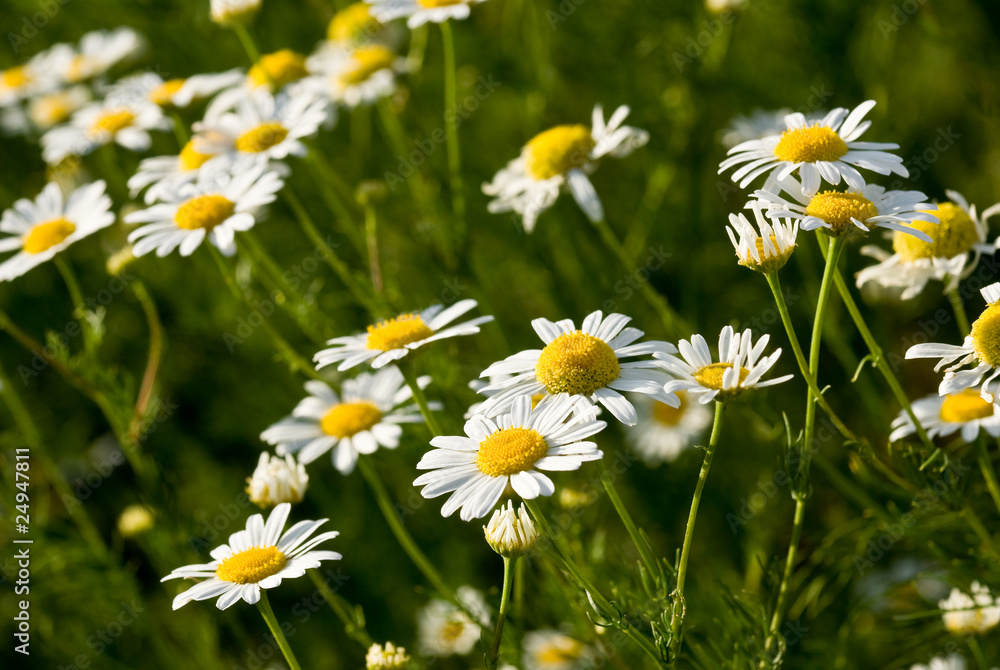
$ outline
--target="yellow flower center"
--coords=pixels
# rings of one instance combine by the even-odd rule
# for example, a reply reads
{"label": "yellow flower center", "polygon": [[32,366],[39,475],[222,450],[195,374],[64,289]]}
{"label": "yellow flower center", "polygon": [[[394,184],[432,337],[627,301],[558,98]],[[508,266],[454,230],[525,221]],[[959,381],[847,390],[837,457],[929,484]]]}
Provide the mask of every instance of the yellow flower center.
{"label": "yellow flower center", "polygon": [[[723,391],[723,375],[729,369],[733,368],[732,363],[713,363],[700,369],[693,375],[695,380],[703,387],[719,391]],[[748,375],[750,371],[745,368],[741,367],[739,374],[739,381],[742,382]],[[738,386],[727,390],[733,392],[738,391]]]}
{"label": "yellow flower center", "polygon": [[73,107],[65,94],[55,94],[44,96],[31,101],[30,106],[30,114],[34,123],[41,128],[49,128],[67,119],[73,111]]}
{"label": "yellow flower center", "polygon": [[589,156],[595,145],[590,129],[583,124],[557,126],[539,134],[529,141],[527,145],[526,167],[529,174],[538,181],[565,174],[572,169],[581,167],[589,161]]}
{"label": "yellow flower center", "polygon": [[540,355],[536,364],[536,376],[550,394],[567,393],[574,395],[589,395],[618,378],[620,373],[620,366],[613,350],[602,340],[579,330],[559,336],[545,347]]}
{"label": "yellow flower center", "polygon": [[978,390],[972,389],[966,389],[960,392],[947,395],[941,405],[939,416],[942,421],[957,423],[962,423],[994,416],[993,404],[983,400]]}
{"label": "yellow flower center", "polygon": [[951,258],[969,252],[975,244],[980,241],[979,232],[974,221],[959,205],[948,202],[940,204],[938,210],[926,212],[938,217],[939,224],[915,220],[910,227],[925,233],[933,240],[929,243],[900,231],[895,232],[893,238],[893,248],[905,261],[910,262],[925,258]]}
{"label": "yellow flower center", "polygon": [[284,141],[288,134],[288,130],[279,122],[266,122],[244,133],[235,140],[234,146],[239,151],[247,153],[261,153]]}
{"label": "yellow flower center", "polygon": [[367,4],[363,2],[358,2],[349,6],[335,15],[328,26],[327,36],[330,41],[341,42],[350,42],[364,35],[370,28],[373,33],[379,24],[371,16]]}
{"label": "yellow flower center", "polygon": [[34,226],[23,240],[23,248],[25,252],[33,254],[41,253],[61,243],[76,230],[75,224],[63,218],[59,218]]}
{"label": "yellow flower center", "polygon": [[342,83],[349,85],[362,83],[368,79],[374,74],[382,69],[391,68],[397,56],[389,49],[381,45],[371,45],[358,48],[352,55],[353,67],[342,73],[340,77]]}
{"label": "yellow flower center", "polygon": [[448,643],[453,642],[463,635],[467,625],[461,621],[449,620],[441,630],[440,635],[443,640]]}
{"label": "yellow flower center", "polygon": [[351,403],[345,403],[333,406],[323,417],[320,423],[322,429],[326,434],[340,438],[350,437],[360,432],[370,429],[382,420],[382,412],[370,402],[362,401]]}
{"label": "yellow flower center", "polygon": [[284,553],[274,546],[252,547],[237,553],[221,562],[216,569],[216,577],[223,581],[245,584],[256,583],[281,571],[285,566],[288,560]]}
{"label": "yellow flower center", "polygon": [[202,154],[194,149],[192,140],[187,143],[182,149],[178,157],[180,171],[191,171],[199,168],[213,156],[209,154]]}
{"label": "yellow flower center", "polygon": [[22,87],[28,84],[32,79],[24,67],[19,66],[8,69],[0,73],[0,80],[5,87],[15,89]]}
{"label": "yellow flower center", "polygon": [[548,453],[548,446],[542,436],[534,430],[521,427],[512,427],[499,430],[493,433],[480,443],[476,463],[479,470],[486,475],[492,477],[508,476],[527,470]]}
{"label": "yellow flower center", "polygon": [[653,417],[656,422],[668,426],[675,426],[680,423],[686,409],[687,399],[686,394],[678,393],[677,395],[681,400],[681,404],[675,408],[658,401],[654,401],[653,410]]}
{"label": "yellow flower center", "polygon": [[468,0],[419,0],[420,5],[426,8],[435,8],[461,4],[462,4]]}
{"label": "yellow flower center", "polygon": [[285,49],[261,57],[260,61],[251,68],[248,74],[248,79],[251,85],[256,87],[267,86],[273,91],[277,91],[283,88],[288,84],[306,77],[309,73],[306,67],[306,56],[290,50]]}
{"label": "yellow flower center", "polygon": [[583,649],[583,644],[575,640],[560,640],[559,644],[553,644],[543,649],[538,653],[537,660],[539,664],[544,665],[568,664],[579,659]]}
{"label": "yellow flower center", "polygon": [[82,55],[77,55],[72,58],[68,68],[66,77],[71,82],[77,82],[87,78],[88,74],[87,70],[88,60]]}
{"label": "yellow flower center", "polygon": [[972,345],[975,353],[979,360],[993,367],[1000,367],[1000,302],[990,304],[973,324],[971,329]]}
{"label": "yellow flower center", "polygon": [[849,192],[826,191],[817,194],[812,197],[805,210],[806,215],[819,218],[831,225],[833,234],[837,235],[855,231],[862,232],[852,223],[853,218],[863,223],[868,219],[878,215],[878,211],[875,205],[861,194]]}
{"label": "yellow flower center", "polygon": [[103,112],[93,123],[91,127],[91,134],[95,135],[106,134],[113,135],[132,124],[136,118],[134,114],[127,109],[114,109]]}
{"label": "yellow flower center", "polygon": [[165,82],[153,90],[149,95],[150,100],[155,104],[164,107],[171,105],[173,97],[185,83],[185,79],[173,79]]}
{"label": "yellow flower center", "polygon": [[827,126],[814,125],[783,132],[779,141],[774,150],[775,157],[779,160],[797,163],[802,162],[812,163],[821,161],[825,162],[836,161],[849,151],[845,142],[837,133]]}
{"label": "yellow flower center", "polygon": [[185,230],[192,230],[203,229],[210,231],[234,214],[236,204],[221,195],[203,195],[191,199],[180,205],[175,216],[175,222],[178,227]]}
{"label": "yellow flower center", "polygon": [[433,335],[434,331],[427,326],[419,315],[413,314],[404,314],[368,327],[367,349],[386,351],[403,348],[407,345],[427,338]]}

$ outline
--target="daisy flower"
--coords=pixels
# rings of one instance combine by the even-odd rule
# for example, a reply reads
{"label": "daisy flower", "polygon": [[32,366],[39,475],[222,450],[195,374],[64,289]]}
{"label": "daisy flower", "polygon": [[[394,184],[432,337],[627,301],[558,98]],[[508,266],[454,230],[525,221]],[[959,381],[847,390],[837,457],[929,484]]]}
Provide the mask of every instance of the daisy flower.
{"label": "daisy flower", "polygon": [[197,181],[183,186],[173,193],[166,194],[163,202],[125,216],[125,223],[148,223],[130,233],[128,239],[133,245],[133,254],[138,257],[155,250],[158,257],[164,257],[177,248],[183,257],[190,255],[206,238],[224,254],[231,255],[236,252],[235,233],[253,228],[261,206],[275,201],[277,192],[284,186],[283,180],[262,161],[244,170],[216,170],[202,171]]}
{"label": "daisy flower", "polygon": [[384,27],[381,22],[372,16],[370,5],[364,2],[355,2],[335,14],[328,25],[327,32],[327,42],[347,51],[367,43],[382,31]]}
{"label": "daisy flower", "polygon": [[222,113],[237,108],[245,98],[250,97],[256,92],[268,92],[275,95],[283,91],[295,93],[291,85],[301,81],[311,74],[306,55],[288,49],[284,49],[271,53],[262,55],[246,74],[234,79],[232,84],[215,98],[207,108],[205,116],[207,120],[214,119]]}
{"label": "daisy flower", "polygon": [[310,91],[300,90],[294,95],[281,93],[276,97],[264,90],[257,90],[240,101],[235,111],[227,112],[194,124],[194,149],[200,153],[209,155],[226,154],[233,158],[260,157],[279,160],[291,155],[304,156],[308,151],[300,140],[316,133],[328,115],[328,102]]}
{"label": "daisy flower", "polygon": [[[751,140],[758,140],[781,133],[787,128],[783,118],[792,113],[792,109],[784,108],[777,110],[770,110],[756,109],[748,115],[738,114],[732,117],[720,137],[720,143],[727,149]],[[820,118],[826,114],[820,114]]]}
{"label": "daisy flower", "polygon": [[59,85],[59,79],[54,73],[50,65],[51,59],[51,50],[36,55],[22,65],[16,66],[0,71],[0,108],[14,106],[22,101],[53,90]]}
{"label": "daisy flower", "polygon": [[530,396],[518,396],[512,403],[510,413],[498,416],[494,421],[482,415],[473,416],[464,426],[465,436],[437,436],[430,441],[434,448],[420,460],[416,469],[431,470],[414,480],[414,486],[424,486],[421,496],[431,498],[453,492],[442,508],[442,516],[446,517],[461,508],[460,518],[465,521],[483,517],[494,508],[508,485],[523,499],[534,499],[540,495],[549,496],[554,492],[554,484],[542,471],[577,470],[583,462],[601,459],[603,455],[595,443],[583,440],[603,430],[607,423],[596,419],[596,409],[584,398],[560,394],[543,399],[533,410]]}
{"label": "daisy flower", "polygon": [[230,535],[228,544],[223,544],[210,552],[213,559],[210,563],[190,565],[175,569],[160,581],[181,578],[204,579],[173,599],[173,610],[178,609],[189,602],[217,598],[217,609],[224,610],[241,599],[250,604],[256,604],[260,599],[260,591],[277,587],[285,579],[301,577],[308,569],[320,567],[322,561],[342,559],[341,553],[315,549],[318,545],[339,535],[335,530],[310,537],[327,519],[315,521],[301,521],[282,533],[291,508],[290,503],[281,503],[272,510],[266,522],[260,514],[251,515],[245,529]]}
{"label": "daisy flower", "polygon": [[372,644],[366,655],[366,670],[405,670],[410,667],[411,658],[406,652],[405,647],[397,647],[391,642],[387,642],[384,646],[377,644]]}
{"label": "daisy flower", "polygon": [[118,99],[145,99],[163,108],[185,108],[195,101],[209,97],[221,90],[229,88],[245,79],[243,74],[238,68],[226,72],[196,75],[186,78],[178,78],[167,80],[152,72],[145,72],[120,79],[108,89],[108,97]]}
{"label": "daisy flower", "polygon": [[[930,395],[913,402],[912,408],[919,422],[926,430],[929,437],[946,437],[960,431],[962,439],[969,443],[974,441],[982,428],[992,437],[1000,437],[1000,416],[998,404],[984,400],[977,389],[965,389],[943,396],[936,394]],[[893,431],[889,436],[890,441],[896,441],[916,433],[913,423],[906,411],[901,411],[892,424]]]}
{"label": "daisy flower", "polygon": [[726,230],[735,249],[739,264],[766,274],[776,272],[786,264],[796,246],[796,240],[798,229],[798,221],[794,222],[789,218],[774,221],[769,223],[762,213],[762,207],[748,206],[753,212],[760,234],[742,213],[729,215],[730,226]]}
{"label": "daisy flower", "polygon": [[307,79],[305,84],[335,102],[352,108],[372,104],[382,98],[390,96],[396,90],[396,74],[405,69],[405,59],[400,58],[389,47],[379,44],[368,44],[349,51],[334,47],[323,49],[309,59],[310,71],[320,73]]}
{"label": "daisy flower", "polygon": [[[309,464],[331,449],[334,466],[344,475],[352,473],[360,454],[372,454],[379,448],[396,449],[402,432],[400,424],[423,422],[418,406],[410,403],[413,394],[397,367],[391,366],[374,373],[362,373],[356,378],[343,381],[340,396],[326,383],[314,380],[305,383],[305,388],[309,396],[299,402],[291,415],[267,428],[260,436],[263,441],[276,447],[279,454],[296,453],[300,463]],[[425,388],[432,380],[427,376],[417,379],[421,388]],[[440,404],[432,403],[433,409],[440,409]]]}
{"label": "daisy flower", "polygon": [[366,333],[330,339],[327,343],[333,347],[319,351],[314,357],[318,369],[339,362],[338,370],[343,371],[362,363],[370,361],[373,368],[378,369],[407,355],[410,351],[432,342],[453,337],[472,335],[480,332],[480,325],[493,321],[493,316],[482,316],[451,326],[447,325],[477,306],[477,301],[466,298],[446,308],[439,304],[433,305],[418,313],[405,313],[369,326]]}
{"label": "daisy flower", "polygon": [[[934,371],[945,370],[945,375],[939,386],[939,395],[947,395],[982,384],[980,395],[987,403],[994,400],[989,386],[1000,376],[1000,283],[994,283],[980,290],[988,305],[972,325],[971,332],[960,346],[937,343],[925,343],[912,346],[905,354],[906,359],[929,358],[939,358]],[[973,365],[971,369],[961,369]]]}
{"label": "daisy flower", "polygon": [[480,639],[482,627],[490,627],[490,612],[482,593],[469,586],[460,586],[456,592],[456,597],[476,618],[471,618],[467,612],[450,602],[439,599],[434,599],[418,613],[417,622],[420,655],[439,657],[468,654],[476,647]]}
{"label": "daisy flower", "polygon": [[675,407],[679,401],[673,394],[664,392],[663,385],[669,378],[662,370],[663,365],[651,359],[627,362],[620,359],[653,354],[669,354],[678,351],[673,345],[663,341],[635,342],[645,334],[636,328],[625,326],[632,318],[619,314],[610,314],[606,317],[598,310],[585,317],[581,329],[576,329],[572,320],[563,320],[555,323],[543,318],[532,320],[532,326],[545,345],[543,349],[522,351],[490,366],[480,374],[482,378],[506,373],[514,376],[485,387],[478,392],[489,396],[480,409],[487,417],[508,411],[515,397],[523,395],[568,393],[573,396],[583,396],[607,408],[616,419],[627,425],[634,425],[637,421],[636,409],[620,392],[643,394]]}
{"label": "daisy flower", "polygon": [[971,596],[959,589],[953,588],[948,598],[938,602],[939,608],[944,611],[942,617],[946,629],[950,632],[960,635],[983,633],[1000,624],[1000,604],[987,587],[974,581],[971,585]]}
{"label": "daisy flower", "polygon": [[91,101],[90,88],[80,85],[39,95],[26,100],[24,106],[19,105],[3,108],[0,104],[0,123],[6,132],[13,135],[47,131],[53,127],[66,121],[75,112],[83,107]]}
{"label": "daisy flower", "polygon": [[930,660],[929,665],[919,664],[911,666],[910,670],[966,670],[966,664],[964,658],[957,654],[952,654],[947,657],[936,657]]}
{"label": "daisy flower", "polygon": [[677,379],[667,382],[664,389],[668,392],[686,391],[694,395],[700,395],[699,402],[705,405],[713,400],[727,401],[747,390],[775,385],[791,379],[793,374],[765,381],[760,380],[777,361],[782,351],[779,347],[769,356],[760,358],[769,340],[769,335],[765,334],[754,345],[750,328],[737,335],[731,326],[726,326],[720,333],[718,346],[719,362],[713,362],[710,351],[704,337],[697,333],[689,340],[681,340],[678,346],[683,360],[672,355],[659,353],[654,354]]}
{"label": "daisy flower", "polygon": [[210,0],[210,17],[212,21],[220,25],[228,27],[238,24],[245,24],[250,22],[261,8],[261,0]]}
{"label": "daisy flower", "polygon": [[90,32],[84,35],[76,47],[64,44],[57,45],[51,49],[51,66],[65,82],[77,83],[103,75],[114,66],[124,61],[136,58],[144,48],[145,44],[141,36],[131,28],[120,27],[112,30],[103,30]]}
{"label": "daisy flower", "polygon": [[302,501],[308,485],[308,476],[302,463],[297,463],[291,455],[286,454],[283,458],[263,452],[260,456],[257,466],[251,477],[247,479],[246,492],[253,503],[263,508],[274,506],[281,503],[297,503]]}
{"label": "daisy flower", "polygon": [[901,300],[907,300],[918,296],[931,280],[943,281],[945,294],[957,289],[960,280],[970,274],[978,263],[981,254],[993,254],[1000,245],[1000,237],[993,243],[987,243],[988,218],[1000,212],[1000,202],[977,215],[975,205],[970,205],[960,193],[948,189],[947,194],[951,202],[939,203],[933,214],[940,222],[936,225],[914,220],[913,225],[932,239],[928,242],[897,232],[892,236],[893,255],[875,245],[865,245],[860,252],[880,262],[865,269],[857,274],[857,285],[859,289],[870,281],[888,288],[902,289]]}
{"label": "daisy flower", "polygon": [[110,210],[112,202],[105,192],[106,182],[98,181],[76,189],[65,199],[57,183],[48,183],[34,200],[20,199],[0,217],[0,231],[9,235],[0,237],[0,253],[18,251],[0,264],[0,281],[8,281],[24,274],[38,265],[52,258],[75,242],[112,224],[116,217]]}
{"label": "daisy flower", "polygon": [[620,106],[605,124],[602,107],[599,103],[593,110],[591,128],[581,124],[556,126],[537,135],[524,146],[520,155],[498,172],[491,183],[483,185],[482,190],[487,195],[497,197],[487,205],[490,213],[514,212],[522,216],[525,231],[531,233],[539,215],[554,204],[561,190],[568,189],[577,203],[591,221],[598,222],[604,219],[603,205],[587,175],[596,169],[598,160],[607,155],[621,159],[648,142],[649,135],[645,130],[621,125],[629,113],[628,106]]}
{"label": "daisy flower", "polygon": [[451,19],[464,20],[470,16],[470,5],[482,3],[486,0],[366,0],[370,5],[371,15],[377,20],[383,23],[399,18],[407,18],[407,27],[414,29],[426,23],[442,23]]}
{"label": "daisy flower", "polygon": [[870,184],[857,188],[851,186],[845,191],[828,190],[804,197],[798,181],[791,177],[786,177],[777,183],[798,202],[791,202],[774,191],[758,190],[754,194],[753,206],[767,207],[766,215],[770,218],[787,217],[799,221],[800,228],[805,231],[820,229],[832,236],[842,236],[847,239],[866,235],[875,227],[881,227],[909,235],[926,242],[932,240],[924,228],[912,225],[918,221],[933,226],[939,222],[934,213],[938,206],[925,201],[927,196],[917,191],[887,191],[881,186]]}
{"label": "daisy flower", "polygon": [[712,422],[713,414],[704,404],[693,402],[684,391],[679,391],[677,395],[681,404],[676,408],[653,399],[644,399],[637,404],[639,420],[635,428],[626,433],[626,439],[635,451],[649,467],[655,466],[665,462],[673,462],[681,453],[702,437]]}
{"label": "daisy flower", "polygon": [[146,151],[151,144],[150,130],[168,130],[171,124],[158,106],[143,98],[131,99],[110,97],[103,101],[89,105],[75,112],[68,123],[51,129],[41,137],[44,160],[52,166],[70,155],[86,155],[98,147],[114,142],[132,151]]}
{"label": "daisy flower", "polygon": [[522,661],[525,670],[582,670],[593,668],[597,657],[593,649],[576,639],[554,629],[544,629],[526,633],[522,641],[523,652]]}
{"label": "daisy flower", "polygon": [[784,131],[758,140],[749,140],[735,146],[728,151],[729,157],[720,164],[719,173],[742,164],[731,177],[743,189],[760,175],[773,172],[778,180],[798,171],[802,179],[801,193],[809,197],[818,191],[821,179],[833,185],[839,184],[842,179],[852,188],[860,190],[866,183],[856,168],[860,167],[884,175],[894,173],[907,178],[908,174],[901,158],[885,151],[898,148],[898,144],[863,142],[857,141],[872,123],[863,119],[875,105],[875,101],[869,99],[851,111],[845,108],[834,109],[818,122],[810,123],[802,113],[789,114],[784,119]]}
{"label": "daisy flower", "polygon": [[[145,204],[152,204],[157,201],[169,199],[180,187],[197,180],[204,165],[215,156],[201,153],[194,149],[194,140],[189,140],[177,156],[158,156],[144,159],[139,163],[138,170],[127,182],[132,198],[148,187],[144,197]],[[227,161],[228,157],[222,156],[222,160],[212,164],[221,168],[221,163]]]}

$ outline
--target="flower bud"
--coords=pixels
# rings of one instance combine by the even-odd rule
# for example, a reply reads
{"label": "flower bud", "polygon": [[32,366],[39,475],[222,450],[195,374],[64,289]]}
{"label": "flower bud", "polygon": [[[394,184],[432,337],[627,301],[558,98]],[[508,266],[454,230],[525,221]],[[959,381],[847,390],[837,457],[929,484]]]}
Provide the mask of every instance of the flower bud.
{"label": "flower bud", "polygon": [[537,542],[539,535],[524,505],[515,513],[512,503],[508,501],[506,508],[502,507],[494,513],[489,522],[484,528],[486,540],[497,553],[506,558],[515,558],[525,554],[531,550]]}
{"label": "flower bud", "polygon": [[265,452],[261,454],[258,464],[253,474],[247,481],[246,491],[252,502],[262,508],[273,506],[284,502],[297,503],[302,500],[308,484],[308,476],[303,465],[299,463],[289,454],[284,457],[272,456]]}

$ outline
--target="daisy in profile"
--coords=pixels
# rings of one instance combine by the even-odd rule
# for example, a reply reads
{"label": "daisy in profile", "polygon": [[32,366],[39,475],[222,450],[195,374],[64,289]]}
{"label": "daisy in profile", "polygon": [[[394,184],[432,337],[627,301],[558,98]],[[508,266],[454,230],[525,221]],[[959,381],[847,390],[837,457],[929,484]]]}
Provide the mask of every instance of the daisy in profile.
{"label": "daisy in profile", "polygon": [[525,670],[586,670],[593,667],[597,657],[593,648],[555,629],[544,629],[526,633],[522,641],[523,652],[522,661]]}
{"label": "daisy in profile", "polygon": [[370,105],[382,98],[390,96],[396,89],[396,75],[405,69],[405,59],[399,58],[393,50],[381,44],[372,43],[347,51],[334,47],[321,50],[309,59],[310,69],[319,74],[306,80],[308,86],[337,103],[351,108],[364,105]]}
{"label": "daisy in profile", "polygon": [[660,341],[636,342],[644,335],[643,331],[626,326],[632,318],[619,314],[610,314],[605,318],[599,309],[585,318],[579,330],[570,319],[554,322],[541,318],[532,321],[532,326],[545,345],[543,349],[522,351],[490,366],[479,377],[507,374],[511,377],[480,389],[481,394],[489,396],[479,410],[488,417],[509,411],[514,398],[524,395],[568,393],[573,396],[581,396],[607,408],[616,419],[627,425],[635,425],[637,418],[636,410],[622,392],[641,394],[675,407],[679,403],[675,395],[663,391],[663,385],[670,378],[663,371],[663,365],[652,359],[626,362],[620,359],[677,352],[672,344]]}
{"label": "daisy in profile", "polygon": [[7,134],[18,135],[44,132],[55,126],[67,121],[73,113],[87,105],[91,100],[90,87],[79,85],[42,94],[27,99],[23,105],[16,105],[4,108],[0,104],[0,123]]}
{"label": "daisy in profile", "polygon": [[581,124],[556,126],[537,135],[524,146],[520,155],[498,172],[491,183],[483,185],[482,190],[487,195],[496,197],[487,205],[490,213],[514,212],[523,217],[524,230],[530,234],[541,213],[552,206],[562,191],[568,189],[577,203],[591,221],[598,222],[604,219],[603,205],[587,175],[596,170],[598,161],[608,155],[618,158],[624,157],[647,143],[649,136],[646,131],[622,124],[629,113],[628,106],[620,106],[605,124],[602,107],[599,103],[594,107],[591,128]]}
{"label": "daisy in profile", "polygon": [[308,477],[304,465],[298,462],[290,455],[285,455],[284,458],[263,452],[251,477],[247,479],[246,491],[252,503],[262,508],[271,507],[283,503],[297,503],[302,501],[308,485]]}
{"label": "daisy in profile", "polygon": [[255,604],[261,599],[261,589],[270,589],[279,586],[283,579],[302,577],[308,569],[320,567],[322,561],[338,560],[343,557],[337,552],[315,549],[318,545],[339,535],[337,531],[328,531],[312,537],[313,533],[328,520],[301,521],[282,533],[291,508],[290,503],[281,503],[272,510],[266,522],[260,514],[251,515],[245,529],[230,535],[229,542],[211,550],[211,563],[190,565],[175,569],[160,581],[182,578],[202,580],[173,599],[173,609],[177,610],[189,602],[218,598],[216,605],[218,609],[225,610],[241,599],[250,604]]}
{"label": "daisy in profile", "polygon": [[442,508],[442,516],[446,517],[461,508],[460,518],[465,521],[484,517],[493,510],[508,485],[525,500],[554,494],[554,483],[541,471],[565,471],[578,469],[582,463],[600,459],[603,455],[595,443],[583,440],[605,429],[606,423],[596,419],[596,409],[584,398],[561,394],[544,398],[533,410],[530,396],[518,396],[512,403],[510,413],[501,415],[492,420],[481,415],[473,416],[465,425],[466,436],[439,436],[432,439],[433,450],[424,455],[416,467],[421,470],[433,470],[417,477],[414,486],[424,486],[421,495],[426,498],[452,493]]}
{"label": "daisy in profile", "polygon": [[205,121],[194,123],[195,134],[193,147],[198,153],[210,155],[226,154],[234,159],[258,157],[279,160],[291,155],[303,156],[308,152],[301,140],[315,134],[328,115],[329,102],[311,92],[303,90],[294,95],[282,93],[276,97],[264,90],[258,90],[241,100],[235,111],[224,113],[213,119],[207,116]]}
{"label": "daisy in profile", "polygon": [[[929,437],[946,437],[960,431],[962,439],[968,443],[973,442],[981,430],[993,437],[1000,437],[1000,407],[993,402],[988,402],[981,397],[979,390],[970,388],[943,396],[935,394],[924,397],[912,403],[912,408],[921,426],[925,428]],[[896,441],[916,433],[913,422],[905,411],[901,411],[892,424],[893,431],[890,435],[890,441]]]}
{"label": "daisy in profile", "polygon": [[383,23],[400,18],[407,18],[407,26],[412,29],[416,28],[426,23],[442,23],[451,19],[463,20],[469,17],[471,5],[480,3],[486,0],[366,0],[371,5],[370,10],[373,17]]}
{"label": "daisy in profile", "polygon": [[244,75],[237,68],[223,73],[194,75],[188,78],[178,78],[165,80],[154,72],[145,72],[122,78],[108,89],[107,98],[123,100],[145,99],[163,108],[184,108],[196,101],[210,97],[219,91],[228,88],[243,80]]}
{"label": "daisy in profile", "polygon": [[202,171],[197,181],[186,185],[166,197],[163,201],[148,208],[130,213],[125,218],[125,223],[144,223],[148,224],[133,231],[128,239],[133,245],[132,252],[137,258],[155,250],[157,256],[164,257],[177,248],[181,256],[189,256],[206,238],[225,255],[232,255],[236,252],[235,233],[252,228],[261,207],[274,201],[285,182],[263,162],[257,163],[238,172],[229,169]]}
{"label": "daisy in profile", "polygon": [[102,76],[117,64],[134,59],[140,55],[145,46],[143,39],[136,31],[126,27],[120,27],[112,30],[103,30],[90,32],[84,35],[76,47],[64,44],[57,45],[51,49],[51,68],[67,83],[77,83]]}
{"label": "daisy in profile", "polygon": [[719,362],[713,362],[709,348],[704,337],[699,334],[694,335],[690,341],[682,339],[678,345],[682,359],[669,354],[654,354],[677,379],[667,382],[664,390],[671,392],[685,391],[692,395],[700,396],[699,403],[706,404],[713,400],[726,401],[736,397],[747,390],[775,385],[791,379],[794,375],[787,375],[765,381],[760,380],[773,366],[781,355],[781,348],[776,349],[770,356],[761,357],[769,341],[769,335],[765,334],[754,345],[750,328],[736,334],[731,326],[726,326],[720,333],[718,346]]}
{"label": "daisy in profile", "polygon": [[980,290],[988,305],[972,325],[971,332],[960,346],[937,343],[925,343],[912,346],[905,354],[906,359],[931,358],[939,359],[934,371],[946,370],[938,389],[940,395],[947,395],[982,384],[980,395],[987,402],[994,402],[990,386],[1000,375],[1000,283],[994,283]]}
{"label": "daisy in profile", "polygon": [[[728,151],[729,157],[720,164],[719,174],[741,164],[731,177],[744,189],[759,176],[771,173],[779,180],[798,171],[801,178],[801,195],[810,196],[817,192],[822,179],[833,186],[843,181],[856,190],[864,188],[865,182],[857,168],[864,168],[883,175],[896,174],[906,178],[908,174],[901,158],[886,151],[899,148],[897,144],[864,142],[857,141],[872,123],[863,119],[876,103],[870,99],[852,110],[837,107],[819,121],[810,124],[802,113],[790,114],[784,118],[785,127],[783,131],[758,140],[749,140],[733,147]],[[765,184],[765,190],[774,190]]]}
{"label": "daisy in profile", "polygon": [[776,272],[786,264],[795,248],[799,223],[788,218],[768,222],[762,213],[762,207],[748,206],[752,211],[757,224],[757,230],[742,213],[729,215],[730,226],[726,230],[735,249],[739,264],[765,274]]}
{"label": "daisy in profile", "polygon": [[985,633],[1000,624],[1000,604],[988,588],[976,582],[971,582],[971,596],[958,588],[953,588],[948,598],[939,602],[938,606],[943,612],[942,616],[945,627],[948,631],[958,635]]}
{"label": "daisy in profile", "polygon": [[44,161],[53,166],[70,155],[85,155],[106,144],[114,143],[133,151],[146,151],[152,142],[149,130],[169,130],[169,121],[158,106],[142,98],[130,99],[111,97],[103,101],[89,105],[75,112],[68,123],[52,128],[41,137]]}
{"label": "daisy in profile", "polygon": [[377,369],[406,356],[409,352],[432,342],[453,337],[471,335],[479,333],[481,325],[493,321],[493,316],[480,316],[452,326],[447,325],[477,306],[477,301],[466,298],[446,308],[439,304],[433,305],[418,313],[405,313],[369,326],[366,333],[330,339],[327,343],[332,346],[315,354],[314,359],[319,369],[338,362],[338,370],[343,371],[370,360],[372,368]]}
{"label": "daisy in profile", "polygon": [[[201,172],[201,168],[215,156],[195,151],[194,140],[189,140],[177,156],[159,156],[143,159],[139,164],[137,171],[127,182],[132,198],[144,189],[148,189],[144,196],[144,202],[148,204],[167,199],[181,187],[197,180]],[[227,158],[222,156],[223,161]]]}
{"label": "daisy in profile", "polygon": [[[279,454],[296,453],[300,463],[309,464],[331,449],[334,466],[344,475],[352,473],[360,454],[372,454],[379,448],[396,449],[402,432],[401,424],[423,422],[418,406],[412,403],[412,392],[397,367],[390,366],[373,373],[364,373],[343,382],[339,396],[328,384],[316,380],[306,381],[305,388],[310,395],[298,403],[290,416],[270,426],[260,436],[263,441],[276,447]],[[432,380],[425,376],[417,380],[422,389]],[[432,403],[432,409],[441,409],[440,403]]]}
{"label": "daisy in profile", "polygon": [[978,214],[975,205],[970,205],[960,193],[948,189],[949,202],[939,203],[932,213],[939,221],[937,225],[915,220],[912,225],[932,239],[928,242],[897,232],[892,237],[893,254],[877,246],[867,245],[861,248],[861,253],[877,260],[878,264],[866,268],[857,274],[857,285],[860,289],[870,281],[887,288],[902,290],[900,299],[909,300],[919,295],[930,280],[943,281],[945,294],[958,288],[959,281],[974,270],[982,254],[994,254],[1000,244],[1000,237],[992,243],[987,242],[988,218],[1000,212],[1000,202]]}
{"label": "daisy in profile", "polygon": [[914,226],[917,221],[933,226],[937,224],[936,205],[926,201],[926,195],[917,191],[887,191],[881,186],[869,184],[860,188],[850,187],[845,191],[826,190],[807,197],[803,195],[799,182],[790,176],[777,182],[796,202],[789,201],[776,192],[761,190],[756,191],[753,206],[766,207],[768,218],[787,217],[798,221],[800,229],[807,231],[820,229],[832,236],[841,236],[847,239],[868,235],[873,228],[880,227],[908,235],[927,242],[931,239],[925,230],[928,226]]}
{"label": "daisy in profile", "polygon": [[7,234],[0,237],[0,253],[16,251],[14,255],[0,262],[0,281],[8,281],[24,274],[74,243],[113,223],[116,217],[110,210],[112,202],[105,192],[106,182],[98,181],[76,189],[65,199],[57,183],[48,183],[34,200],[20,199],[0,216],[0,232]]}
{"label": "daisy in profile", "polygon": [[456,597],[474,617],[451,602],[439,599],[434,599],[418,613],[417,620],[419,648],[420,655],[440,657],[469,654],[477,645],[481,637],[482,627],[490,627],[490,612],[482,593],[469,585],[457,588]]}
{"label": "daisy in profile", "polygon": [[711,425],[713,414],[704,404],[693,402],[686,392],[681,391],[676,394],[680,401],[679,407],[674,407],[652,399],[643,399],[636,403],[639,415],[639,420],[635,428],[626,433],[626,438],[633,449],[643,460],[650,467],[675,461],[682,452],[697,442]]}

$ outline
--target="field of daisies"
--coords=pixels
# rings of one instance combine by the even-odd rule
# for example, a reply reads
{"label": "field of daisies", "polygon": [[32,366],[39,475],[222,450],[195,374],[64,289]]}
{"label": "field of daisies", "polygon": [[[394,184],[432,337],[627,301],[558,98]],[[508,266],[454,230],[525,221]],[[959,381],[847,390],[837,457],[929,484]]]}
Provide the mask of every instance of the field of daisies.
{"label": "field of daisies", "polygon": [[144,0],[3,0],[0,6],[0,623],[3,668],[489,670],[703,669],[994,670],[1000,666],[1000,331],[1000,20],[991,0],[705,0]]}

